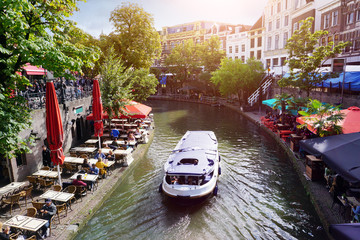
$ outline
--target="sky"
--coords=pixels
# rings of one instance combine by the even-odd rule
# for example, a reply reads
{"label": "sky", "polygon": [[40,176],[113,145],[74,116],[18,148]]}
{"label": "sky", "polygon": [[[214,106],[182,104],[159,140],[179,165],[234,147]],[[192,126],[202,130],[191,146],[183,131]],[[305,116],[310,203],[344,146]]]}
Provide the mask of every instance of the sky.
{"label": "sky", "polygon": [[70,19],[78,23],[77,26],[97,38],[101,33],[108,34],[113,31],[112,25],[109,21],[111,11],[125,2],[130,2],[139,4],[145,11],[152,14],[154,19],[154,25],[157,30],[161,30],[164,26],[171,26],[200,20],[221,22],[224,23],[253,25],[260,17],[268,0],[129,0],[125,1],[119,0],[88,0],[85,2],[80,2],[78,6],[80,10],[74,13]]}

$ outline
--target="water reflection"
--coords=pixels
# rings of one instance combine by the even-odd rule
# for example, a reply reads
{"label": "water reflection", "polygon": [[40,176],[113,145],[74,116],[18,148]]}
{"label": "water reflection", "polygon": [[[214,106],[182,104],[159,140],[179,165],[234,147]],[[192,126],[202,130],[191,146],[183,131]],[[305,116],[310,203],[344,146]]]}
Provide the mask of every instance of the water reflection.
{"label": "water reflection", "polygon": [[[139,162],[128,176],[79,234],[76,239],[326,239],[324,233],[315,230],[320,223],[304,190],[282,149],[277,146],[272,139],[265,135],[254,125],[228,109],[220,109],[207,106],[188,103],[153,101],[152,104],[156,125],[155,137],[146,158]],[[158,187],[161,181],[163,165],[169,154],[181,137],[188,130],[210,130],[214,131],[219,141],[219,147],[222,157],[222,173],[219,183],[219,192],[217,197],[211,197],[201,204],[193,206],[183,206],[175,205],[157,192]]]}

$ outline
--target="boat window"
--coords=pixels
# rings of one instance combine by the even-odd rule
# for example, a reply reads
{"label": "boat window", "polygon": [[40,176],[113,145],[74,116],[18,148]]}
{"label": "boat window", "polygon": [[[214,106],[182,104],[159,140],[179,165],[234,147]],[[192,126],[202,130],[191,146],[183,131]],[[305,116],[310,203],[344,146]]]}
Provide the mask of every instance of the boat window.
{"label": "boat window", "polygon": [[198,159],[188,158],[183,158],[185,159],[181,159],[178,164],[179,165],[184,164],[188,164],[197,165],[198,163]]}

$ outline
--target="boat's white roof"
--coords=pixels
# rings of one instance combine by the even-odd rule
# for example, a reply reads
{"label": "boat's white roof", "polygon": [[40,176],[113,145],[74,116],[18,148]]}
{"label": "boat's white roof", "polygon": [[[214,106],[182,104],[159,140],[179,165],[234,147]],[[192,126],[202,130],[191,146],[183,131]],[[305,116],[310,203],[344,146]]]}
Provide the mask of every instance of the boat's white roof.
{"label": "boat's white roof", "polygon": [[[217,161],[217,140],[214,133],[211,131],[188,131],[179,142],[165,165],[165,171],[169,174],[192,174],[196,175],[208,173],[214,166],[215,161]],[[180,162],[184,159],[196,159],[198,160],[197,164],[185,163]]]}
{"label": "boat's white roof", "polygon": [[193,148],[206,149],[213,150],[217,150],[218,146],[217,140],[215,135],[214,132],[210,131],[187,131],[186,133],[179,142],[173,151],[177,151],[182,149]]}

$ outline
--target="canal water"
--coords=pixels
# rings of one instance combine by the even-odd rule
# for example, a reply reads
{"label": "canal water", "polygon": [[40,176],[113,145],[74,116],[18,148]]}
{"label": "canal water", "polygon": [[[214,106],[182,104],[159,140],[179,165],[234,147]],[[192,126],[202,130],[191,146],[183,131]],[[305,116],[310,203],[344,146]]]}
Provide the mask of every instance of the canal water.
{"label": "canal water", "polygon": [[[321,224],[311,203],[298,178],[284,152],[273,139],[263,133],[261,129],[229,109],[181,102],[151,101],[147,104],[153,107],[154,118],[156,123],[155,136],[148,153],[145,158],[141,160],[90,221],[86,227],[81,230],[75,239],[222,239],[327,239],[323,230],[318,230]],[[168,201],[165,197],[158,193],[158,187],[162,179],[162,168],[169,154],[183,135],[188,130],[213,130],[218,138],[220,153],[222,157],[222,175],[220,176],[218,196],[211,197],[202,203],[194,206],[180,206]]]}

